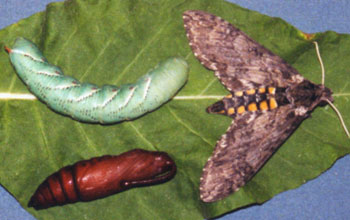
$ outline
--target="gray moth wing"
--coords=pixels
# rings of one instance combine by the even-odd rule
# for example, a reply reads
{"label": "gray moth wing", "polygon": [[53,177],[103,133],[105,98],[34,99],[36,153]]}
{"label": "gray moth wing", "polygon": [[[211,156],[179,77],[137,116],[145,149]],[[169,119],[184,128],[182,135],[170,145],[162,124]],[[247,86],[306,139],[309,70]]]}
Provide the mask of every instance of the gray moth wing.
{"label": "gray moth wing", "polygon": [[[296,116],[293,109],[287,106],[284,106],[275,111],[271,111],[264,113],[258,112],[248,113],[236,118],[231,124],[227,131],[217,143],[212,155],[208,160],[203,170],[200,185],[200,191],[201,199],[206,202],[211,202],[219,200],[227,196],[236,191],[250,180],[285,140],[307,116],[303,115]],[[255,121],[251,124],[249,121]]]}
{"label": "gray moth wing", "polygon": [[240,91],[250,89],[262,84],[268,84],[280,87],[284,87],[302,81],[303,77],[291,66],[278,56],[273,53],[259,44],[237,28],[228,22],[217,16],[201,11],[186,11],[183,15],[184,24],[187,34],[188,40],[194,54],[201,63],[207,68],[214,71],[216,75],[224,86],[230,91]]}
{"label": "gray moth wing", "polygon": [[333,101],[331,90],[321,85],[317,85],[304,78],[291,66],[282,59],[252,39],[228,22],[217,16],[201,11],[186,11],[183,15],[184,24],[191,49],[199,61],[207,68],[214,71],[221,83],[232,93],[206,109],[210,113],[222,114],[233,118],[231,125],[217,143],[213,153],[205,165],[200,181],[200,197],[203,202],[213,202],[224,198],[246,184],[301,123],[319,105],[324,105],[326,100]]}

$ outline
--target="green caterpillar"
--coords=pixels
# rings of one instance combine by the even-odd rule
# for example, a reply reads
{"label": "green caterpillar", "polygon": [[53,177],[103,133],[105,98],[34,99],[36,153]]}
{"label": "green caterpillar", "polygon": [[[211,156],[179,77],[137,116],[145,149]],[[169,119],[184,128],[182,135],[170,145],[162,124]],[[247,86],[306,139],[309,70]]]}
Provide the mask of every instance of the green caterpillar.
{"label": "green caterpillar", "polygon": [[62,114],[70,116],[74,119],[84,122],[107,124],[134,119],[142,115],[159,107],[173,97],[176,93],[185,83],[188,77],[188,65],[184,59],[180,58],[170,58],[158,64],[156,67],[140,78],[133,84],[125,84],[119,87],[111,85],[105,85],[100,88],[96,85],[88,83],[81,83],[76,79],[69,76],[65,76],[59,67],[49,64],[35,44],[28,40],[23,38],[18,38],[15,43],[12,49],[5,47],[5,49],[9,54],[11,62],[20,78],[37,98],[48,105],[52,109]]}

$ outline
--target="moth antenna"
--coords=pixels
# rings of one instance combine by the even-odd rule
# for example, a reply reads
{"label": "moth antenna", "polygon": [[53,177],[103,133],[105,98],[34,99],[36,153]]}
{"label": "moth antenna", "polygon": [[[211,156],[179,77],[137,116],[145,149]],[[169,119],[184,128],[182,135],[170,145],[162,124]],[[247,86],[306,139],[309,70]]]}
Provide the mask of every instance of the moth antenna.
{"label": "moth antenna", "polygon": [[[327,102],[333,109],[336,113],[340,121],[345,132],[349,139],[350,139],[350,134],[347,128],[340,112],[339,111],[332,102],[327,99],[325,99]],[[324,66],[319,50],[318,43],[315,41],[312,42],[315,44],[315,47],[318,59],[320,63],[322,74],[322,85],[324,85],[325,81],[325,71]]]}
{"label": "moth antenna", "polygon": [[327,99],[325,99],[328,103],[333,109],[336,113],[341,122],[342,125],[345,132],[349,139],[350,139],[350,134],[341,115],[341,113],[339,111],[332,102]]}
{"label": "moth antenna", "polygon": [[324,85],[325,81],[325,71],[323,63],[319,50],[318,43],[315,41],[312,42],[315,44],[315,47],[318,59],[320,63],[322,74],[322,85]]}

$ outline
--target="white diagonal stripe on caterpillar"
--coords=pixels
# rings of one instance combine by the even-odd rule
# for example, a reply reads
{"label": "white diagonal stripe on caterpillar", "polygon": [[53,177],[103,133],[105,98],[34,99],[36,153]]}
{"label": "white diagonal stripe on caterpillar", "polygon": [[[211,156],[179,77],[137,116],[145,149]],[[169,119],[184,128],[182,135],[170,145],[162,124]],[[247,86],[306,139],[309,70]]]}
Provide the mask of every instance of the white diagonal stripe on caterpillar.
{"label": "white diagonal stripe on caterpillar", "polygon": [[[188,76],[188,64],[183,58],[175,57],[169,58],[161,62],[152,69],[135,83],[120,86],[106,85],[100,88],[93,89],[94,84],[86,83],[81,83],[73,77],[63,75],[62,71],[56,66],[49,63],[41,53],[35,44],[23,38],[18,38],[15,43],[12,49],[5,47],[5,50],[9,53],[10,59],[18,75],[31,91],[36,96],[57,112],[70,116],[74,119],[85,122],[107,124],[133,119],[145,114],[156,109],[174,96],[183,86],[187,80]],[[2,99],[28,99],[28,96],[13,96],[7,93]],[[140,90],[136,92],[136,87]]]}

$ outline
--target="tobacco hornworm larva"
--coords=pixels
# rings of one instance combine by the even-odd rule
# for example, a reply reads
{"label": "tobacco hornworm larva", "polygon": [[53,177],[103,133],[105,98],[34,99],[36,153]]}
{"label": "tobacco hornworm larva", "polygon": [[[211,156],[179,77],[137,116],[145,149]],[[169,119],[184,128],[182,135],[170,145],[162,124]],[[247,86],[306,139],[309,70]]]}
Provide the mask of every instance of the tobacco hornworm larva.
{"label": "tobacco hornworm larva", "polygon": [[86,83],[81,83],[76,79],[69,76],[65,76],[59,67],[50,64],[38,49],[35,44],[28,40],[23,38],[18,38],[15,43],[12,49],[5,47],[5,49],[9,54],[11,62],[20,78],[34,95],[54,110],[65,115],[68,115],[77,120],[85,122],[107,124],[136,118],[144,114],[157,108],[174,96],[179,89],[183,86],[188,77],[188,65],[184,59],[180,58],[170,58],[160,63],[145,75],[138,79],[136,83],[132,84],[126,84],[119,87],[111,85],[105,85],[100,88],[94,84]]}
{"label": "tobacco hornworm larva", "polygon": [[63,205],[80,201],[89,201],[105,197],[131,188],[137,186],[141,186],[152,185],[165,182],[173,178],[176,173],[176,167],[175,163],[166,152],[158,152],[136,149],[121,154],[117,156],[106,155],[101,157],[92,158],[88,160],[80,161],[72,165],[63,168],[46,178],[39,186],[27,205],[36,209],[43,209],[59,205]]}

